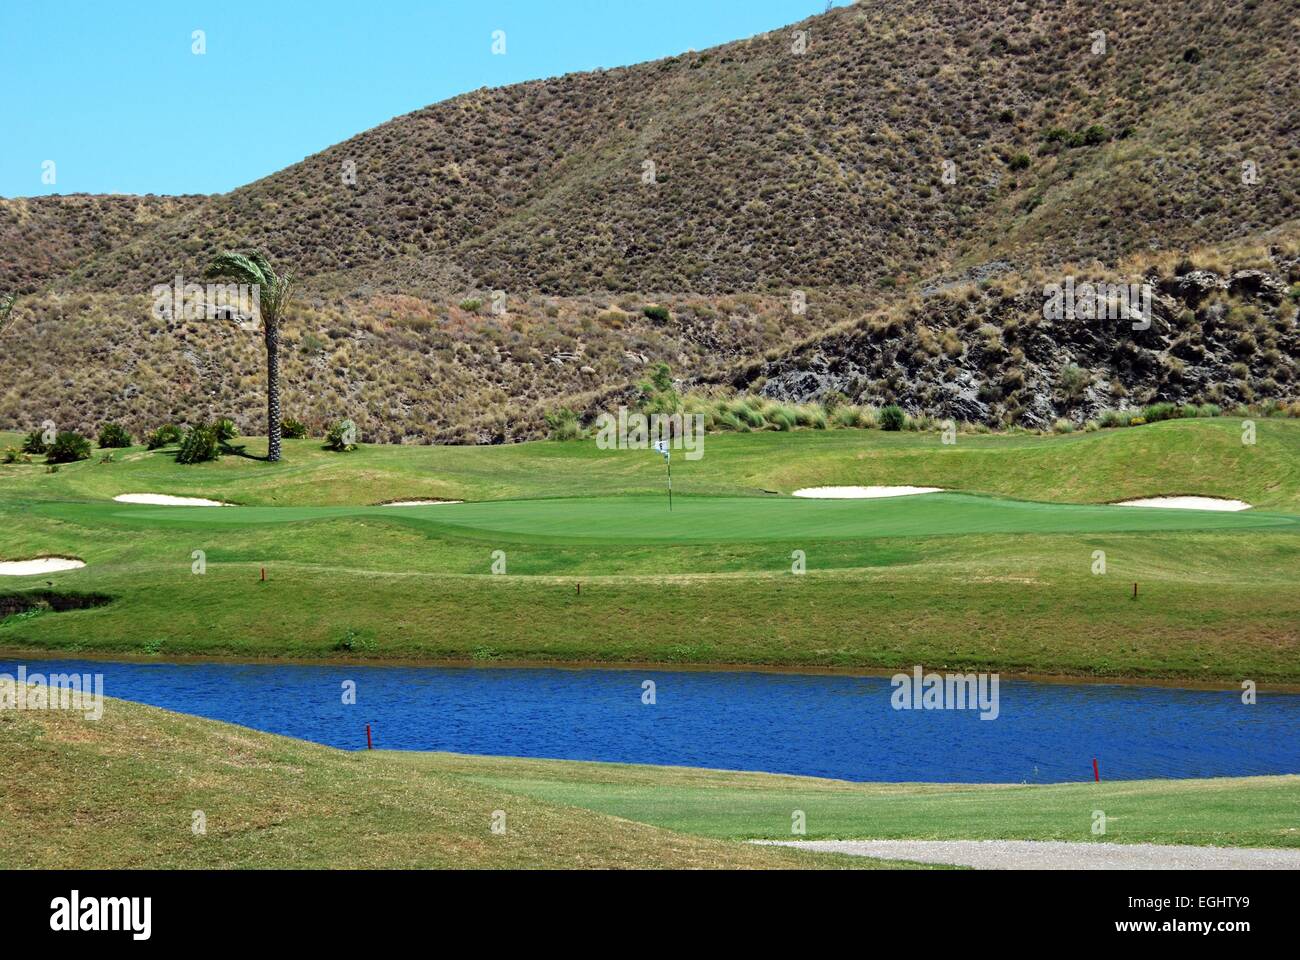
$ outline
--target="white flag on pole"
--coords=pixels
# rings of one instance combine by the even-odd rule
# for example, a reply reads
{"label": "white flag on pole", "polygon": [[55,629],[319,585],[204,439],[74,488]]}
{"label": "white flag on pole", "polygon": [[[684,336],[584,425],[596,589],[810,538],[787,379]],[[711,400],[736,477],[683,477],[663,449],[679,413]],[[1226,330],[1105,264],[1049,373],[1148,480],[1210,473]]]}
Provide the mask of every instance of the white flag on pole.
{"label": "white flag on pole", "polygon": [[654,450],[663,456],[666,461],[670,461],[671,455],[668,441],[664,440],[654,441],[653,448]]}

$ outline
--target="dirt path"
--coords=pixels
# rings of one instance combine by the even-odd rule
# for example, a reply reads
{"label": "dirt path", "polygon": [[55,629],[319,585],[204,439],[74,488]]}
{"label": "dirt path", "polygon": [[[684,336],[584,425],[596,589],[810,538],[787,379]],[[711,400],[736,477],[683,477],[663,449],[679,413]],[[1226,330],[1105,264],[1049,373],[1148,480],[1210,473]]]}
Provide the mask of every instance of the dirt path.
{"label": "dirt path", "polygon": [[865,840],[861,841],[753,841],[819,851],[896,860],[965,866],[981,869],[1069,869],[1073,870],[1156,869],[1196,870],[1205,869],[1300,869],[1300,850],[1173,845],[1011,840],[951,840],[947,841],[895,840]]}

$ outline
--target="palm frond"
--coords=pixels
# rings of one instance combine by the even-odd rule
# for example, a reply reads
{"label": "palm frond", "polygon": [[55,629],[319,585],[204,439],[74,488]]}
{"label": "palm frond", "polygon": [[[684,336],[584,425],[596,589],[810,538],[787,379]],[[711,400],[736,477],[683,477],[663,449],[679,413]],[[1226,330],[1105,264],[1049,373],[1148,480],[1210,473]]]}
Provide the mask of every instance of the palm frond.
{"label": "palm frond", "polygon": [[279,276],[261,250],[252,250],[246,253],[226,251],[217,256],[205,271],[205,276],[212,279],[223,278],[257,286],[263,320],[270,327],[278,323],[288,303],[292,287],[292,277],[288,274]]}
{"label": "palm frond", "polygon": [[229,279],[243,283],[265,286],[275,277],[274,272],[260,252],[254,252],[250,255],[233,251],[225,251],[216,257],[205,271],[205,277],[212,279]]}

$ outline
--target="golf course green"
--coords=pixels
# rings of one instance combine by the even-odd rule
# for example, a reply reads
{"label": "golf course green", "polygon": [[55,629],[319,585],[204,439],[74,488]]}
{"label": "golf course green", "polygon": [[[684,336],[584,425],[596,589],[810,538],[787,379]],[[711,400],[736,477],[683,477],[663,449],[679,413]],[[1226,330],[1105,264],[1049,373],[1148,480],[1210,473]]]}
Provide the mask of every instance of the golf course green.
{"label": "golf course green", "polygon": [[[325,451],[318,440],[287,441],[281,464],[261,461],[257,438],[246,438],[247,454],[191,466],[175,464],[172,451],[129,448],[49,471],[40,463],[0,465],[0,560],[74,556],[85,568],[0,581],[14,614],[0,622],[0,649],[15,653],[125,656],[771,665],[792,668],[888,669],[917,663],[1052,675],[1300,683],[1300,617],[1293,589],[1300,561],[1300,420],[1261,420],[1256,445],[1242,445],[1237,421],[1189,420],[1067,436],[964,435],[951,447],[929,434],[842,430],[709,436],[703,459],[676,463],[674,505],[668,510],[662,460],[646,451],[604,451],[588,440],[477,447],[364,446],[350,454]],[[838,484],[911,484],[941,487],[946,492],[873,500],[808,500],[789,496],[797,488]],[[1161,494],[1242,498],[1255,508],[1238,512],[1118,507],[1113,501]],[[21,597],[41,591],[109,597],[103,606],[55,612]],[[114,496],[143,493],[204,497],[236,506],[190,507],[121,503]],[[417,506],[379,505],[420,498],[465,501]]]}

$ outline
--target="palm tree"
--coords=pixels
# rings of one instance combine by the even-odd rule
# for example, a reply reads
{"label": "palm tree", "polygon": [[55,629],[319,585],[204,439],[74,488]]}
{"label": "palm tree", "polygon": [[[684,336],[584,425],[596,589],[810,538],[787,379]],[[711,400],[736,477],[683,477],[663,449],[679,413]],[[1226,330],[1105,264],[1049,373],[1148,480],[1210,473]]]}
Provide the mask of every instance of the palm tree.
{"label": "palm tree", "polygon": [[208,278],[222,278],[257,287],[267,356],[268,401],[268,461],[277,463],[281,458],[281,420],[279,386],[279,326],[290,298],[292,283],[292,276],[277,274],[261,251],[252,251],[246,254],[228,251],[219,255],[209,266],[205,273]]}

